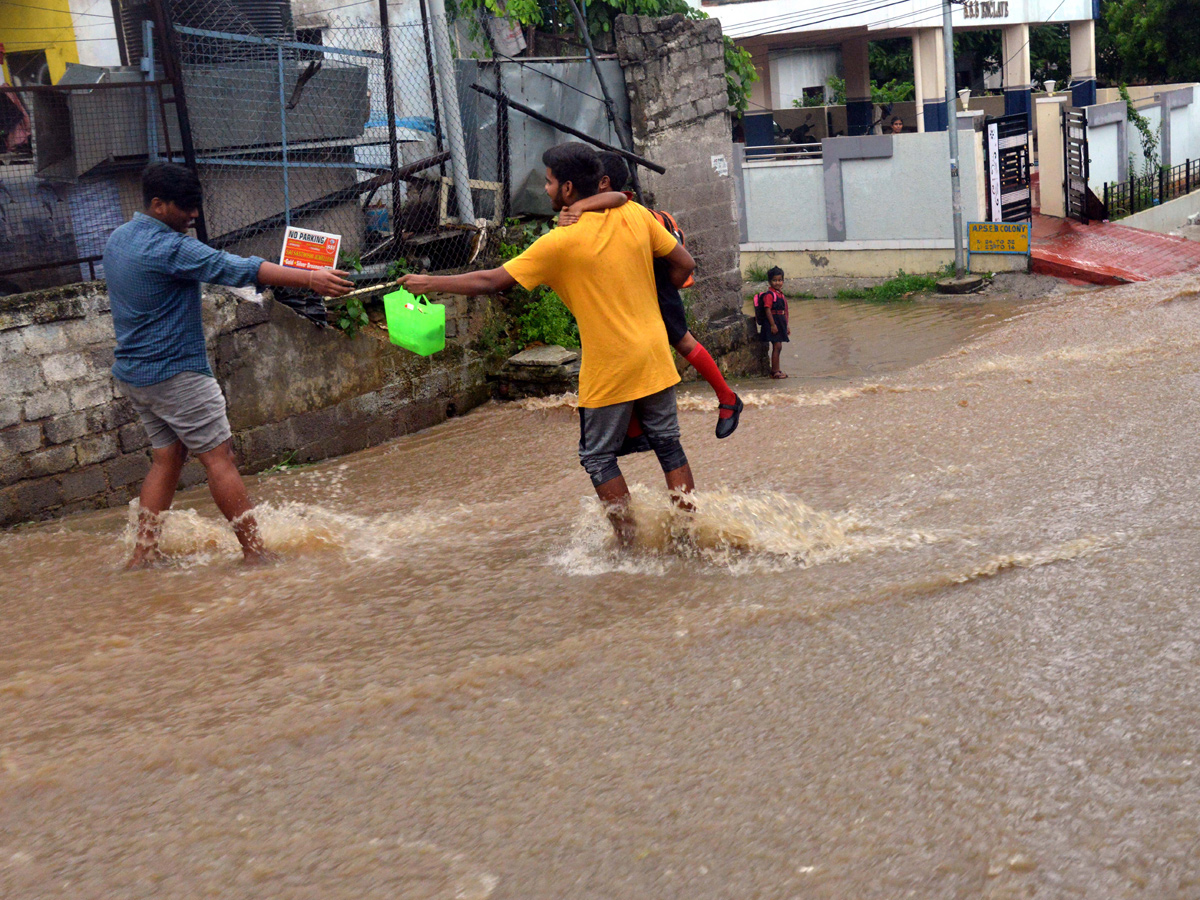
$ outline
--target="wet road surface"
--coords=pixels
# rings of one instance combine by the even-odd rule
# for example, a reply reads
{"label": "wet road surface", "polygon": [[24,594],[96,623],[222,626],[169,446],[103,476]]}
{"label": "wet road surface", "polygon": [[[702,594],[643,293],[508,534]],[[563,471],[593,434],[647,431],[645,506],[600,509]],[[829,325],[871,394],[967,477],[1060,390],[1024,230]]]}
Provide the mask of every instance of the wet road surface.
{"label": "wet road surface", "polygon": [[281,565],[247,570],[204,491],[183,495],[165,536],[172,563],[156,571],[122,574],[128,512],[121,509],[0,534],[0,897],[591,898],[1195,897],[1200,894],[1200,556],[1194,551],[1200,528],[1200,283],[1185,277],[1010,308],[813,308],[797,302],[783,380],[744,382],[744,424],[730,441],[712,440],[716,401],[699,385],[683,390],[681,424],[700,490],[694,519],[672,514],[652,458],[630,461],[643,539],[637,554],[617,555],[575,456],[576,413],[562,401],[491,407],[370,451],[250,482]]}

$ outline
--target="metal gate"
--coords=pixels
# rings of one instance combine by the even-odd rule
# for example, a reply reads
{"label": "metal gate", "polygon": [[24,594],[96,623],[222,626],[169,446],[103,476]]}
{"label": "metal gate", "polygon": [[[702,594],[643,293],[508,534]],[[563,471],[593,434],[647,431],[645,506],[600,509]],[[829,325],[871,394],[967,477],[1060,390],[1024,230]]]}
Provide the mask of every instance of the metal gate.
{"label": "metal gate", "polygon": [[988,119],[986,125],[986,145],[989,185],[988,195],[989,221],[998,222],[1024,221],[1030,219],[1031,211],[1028,118],[1025,113]]}
{"label": "metal gate", "polygon": [[1067,216],[1085,224],[1089,222],[1088,182],[1090,171],[1087,131],[1087,114],[1084,108],[1064,107],[1062,117],[1064,156],[1064,174]]}

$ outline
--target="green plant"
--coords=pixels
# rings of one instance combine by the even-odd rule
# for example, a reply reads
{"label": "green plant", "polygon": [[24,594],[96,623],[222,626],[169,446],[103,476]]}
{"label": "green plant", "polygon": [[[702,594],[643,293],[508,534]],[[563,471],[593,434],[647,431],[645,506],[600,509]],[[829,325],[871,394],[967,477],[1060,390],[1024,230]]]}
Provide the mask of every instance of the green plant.
{"label": "green plant", "polygon": [[913,82],[892,79],[881,85],[873,84],[871,90],[872,102],[878,105],[889,104],[911,100],[915,94],[915,86]]}
{"label": "green plant", "polygon": [[723,37],[724,46],[725,74],[727,85],[727,97],[730,108],[740,114],[744,113],[748,106],[752,85],[760,79],[753,64],[752,57],[748,51],[734,43],[729,37]]}
{"label": "green plant", "polygon": [[410,274],[412,270],[406,258],[401,257],[395,260],[388,265],[387,272],[387,280],[395,280],[405,274]]}
{"label": "green plant", "polygon": [[793,99],[792,106],[796,108],[801,108],[822,107],[826,105],[825,97],[823,92]]}
{"label": "green plant", "polygon": [[544,287],[528,293],[528,300],[523,310],[516,318],[519,340],[522,345],[541,343],[577,349],[580,345],[578,326],[573,316],[555,292]]}
{"label": "green plant", "polygon": [[[1151,126],[1148,119],[1136,109],[1126,86],[1122,84],[1118,86],[1119,93],[1126,106],[1128,120],[1133,124],[1139,134],[1144,159],[1143,178],[1155,174],[1160,167],[1159,142],[1160,137]],[[1131,176],[1136,174],[1131,153],[1129,171]]]}
{"label": "green plant", "polygon": [[367,327],[371,322],[361,299],[356,297],[350,297],[340,304],[331,308],[334,315],[334,324],[350,338],[354,338],[362,328]]}
{"label": "green plant", "polygon": [[505,235],[499,239],[497,246],[497,253],[502,261],[508,261],[519,255],[539,238],[549,232],[553,226],[551,222],[538,220],[522,224],[517,219],[508,219],[506,223]]}
{"label": "green plant", "polygon": [[350,270],[361,273],[363,269],[360,255],[356,253],[344,254],[340,263],[345,270]]}
{"label": "green plant", "polygon": [[259,473],[262,476],[275,476],[287,473],[294,470],[311,464],[309,463],[302,463],[297,461],[297,451],[292,450],[287,452],[281,460],[275,464]]}
{"label": "green plant", "polygon": [[486,357],[506,356],[510,355],[514,348],[514,340],[511,334],[512,322],[508,316],[501,314],[495,314],[488,318],[479,332],[474,344],[474,349]]}
{"label": "green plant", "polygon": [[767,273],[769,267],[759,264],[755,264],[747,267],[745,271],[745,281],[752,283],[763,282],[767,281]]}
{"label": "green plant", "polygon": [[[911,100],[915,94],[915,86],[913,82],[902,81],[892,79],[881,85],[871,84],[871,99],[873,103],[881,105]],[[829,90],[832,94],[833,98],[830,105],[844,105],[846,101],[846,83],[844,78],[837,76],[830,76],[827,82]]]}
{"label": "green plant", "polygon": [[834,75],[829,77],[827,81],[828,93],[832,95],[828,105],[844,105],[846,101],[846,83],[844,78]]}

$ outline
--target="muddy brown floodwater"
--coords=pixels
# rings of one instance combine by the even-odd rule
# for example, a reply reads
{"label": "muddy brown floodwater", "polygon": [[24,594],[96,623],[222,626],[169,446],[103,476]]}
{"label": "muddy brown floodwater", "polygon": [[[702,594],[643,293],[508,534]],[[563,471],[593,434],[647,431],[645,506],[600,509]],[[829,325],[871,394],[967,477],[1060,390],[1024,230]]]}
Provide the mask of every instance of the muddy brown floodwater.
{"label": "muddy brown floodwater", "polygon": [[576,414],[562,402],[490,407],[368,452],[252,482],[279,565],[248,570],[203,491],[183,496],[165,537],[173,562],[157,571],[123,574],[127,511],[98,513],[0,534],[0,896],[7,898],[546,898],[1197,898],[1200,883],[1200,279],[1185,277],[1011,307],[798,305],[784,381],[743,383],[748,405],[738,434],[715,442],[711,396],[689,385],[682,406],[684,437],[700,486],[694,520],[671,515],[651,458],[630,462],[644,538],[639,553],[617,557],[575,455]]}

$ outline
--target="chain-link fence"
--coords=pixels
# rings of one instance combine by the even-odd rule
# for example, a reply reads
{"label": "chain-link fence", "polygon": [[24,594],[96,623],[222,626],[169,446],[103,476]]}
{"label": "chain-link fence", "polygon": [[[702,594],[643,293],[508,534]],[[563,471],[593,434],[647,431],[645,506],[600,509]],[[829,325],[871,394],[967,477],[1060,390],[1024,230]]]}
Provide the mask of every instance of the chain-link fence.
{"label": "chain-link fence", "polygon": [[0,292],[8,293],[103,277],[99,263],[108,234],[141,207],[139,173],[146,160],[150,133],[162,134],[160,91],[165,85],[139,79],[96,82],[98,74],[80,67],[69,72],[73,84],[0,88]]}
{"label": "chain-link fence", "polygon": [[137,175],[149,159],[170,159],[196,167],[204,189],[203,215],[196,231],[212,246],[278,260],[287,225],[342,235],[342,263],[358,262],[382,275],[399,259],[414,267],[442,269],[464,264],[479,245],[480,225],[502,222],[509,200],[502,186],[504,134],[498,129],[480,130],[474,122],[475,98],[463,104],[446,21],[438,19],[381,25],[374,4],[356,5],[363,19],[320,12],[294,22],[290,3],[224,0],[169,0],[156,10],[147,5],[122,6],[121,25],[129,66],[116,71],[71,66],[67,77],[87,83],[38,88],[0,88],[0,290],[24,290],[104,275],[98,262],[109,233],[142,206]]}
{"label": "chain-link fence", "polygon": [[[245,5],[223,0],[174,0],[170,7],[173,59],[178,65],[190,129],[188,150],[205,187],[204,232],[209,243],[238,253],[277,257],[286,225],[342,235],[344,258],[384,265],[399,259],[437,269],[466,262],[480,220],[496,221],[504,214],[498,184],[478,178],[479,172],[496,170],[497,141],[480,147],[476,132],[464,130],[445,20],[385,25],[328,14],[295,25],[288,15],[249,17]],[[468,181],[471,189],[460,197],[454,186]]]}

